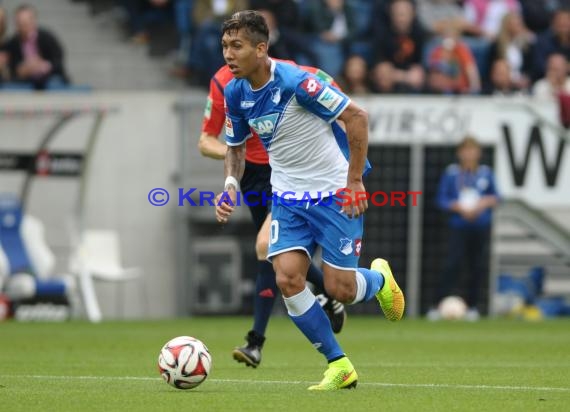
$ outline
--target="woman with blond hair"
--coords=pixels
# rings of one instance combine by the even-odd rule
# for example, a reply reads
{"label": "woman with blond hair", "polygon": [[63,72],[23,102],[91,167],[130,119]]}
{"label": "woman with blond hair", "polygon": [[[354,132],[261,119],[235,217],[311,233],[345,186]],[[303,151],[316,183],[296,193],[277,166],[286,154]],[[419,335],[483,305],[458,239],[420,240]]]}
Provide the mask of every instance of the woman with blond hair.
{"label": "woman with blond hair", "polygon": [[516,12],[510,12],[505,15],[502,20],[499,32],[495,41],[491,46],[490,55],[492,68],[494,62],[498,60],[507,60],[511,71],[511,77],[515,86],[519,89],[527,89],[530,84],[530,78],[532,67],[532,51],[535,39],[534,34],[527,29],[520,14]]}

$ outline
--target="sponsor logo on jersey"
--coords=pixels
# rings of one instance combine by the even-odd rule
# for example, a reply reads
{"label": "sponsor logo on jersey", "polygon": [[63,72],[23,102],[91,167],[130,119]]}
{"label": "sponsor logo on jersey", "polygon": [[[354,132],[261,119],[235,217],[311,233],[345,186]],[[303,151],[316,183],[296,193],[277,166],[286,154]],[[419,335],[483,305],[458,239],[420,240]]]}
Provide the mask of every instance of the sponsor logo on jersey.
{"label": "sponsor logo on jersey", "polygon": [[226,135],[230,137],[234,137],[233,124],[231,120],[227,115],[226,118],[225,125]]}
{"label": "sponsor logo on jersey", "polygon": [[345,238],[341,238],[340,241],[340,247],[339,249],[341,253],[347,256],[351,254],[353,252],[352,241],[351,239]]}
{"label": "sponsor logo on jersey", "polygon": [[204,116],[206,119],[210,119],[211,115],[212,107],[212,99],[209,97],[208,97],[204,112]]}
{"label": "sponsor logo on jersey", "polygon": [[278,104],[279,103],[281,99],[281,95],[280,88],[274,88],[270,90],[272,95],[272,101],[274,104]]}
{"label": "sponsor logo on jersey", "polygon": [[318,92],[322,90],[322,86],[318,80],[314,78],[310,77],[303,81],[302,85],[301,86],[311,97],[316,95]]}
{"label": "sponsor logo on jersey", "polygon": [[250,127],[263,139],[270,138],[273,134],[278,117],[278,113],[261,116],[260,118],[252,119],[249,122]]}
{"label": "sponsor logo on jersey", "polygon": [[321,80],[326,83],[332,83],[333,79],[329,74],[319,69],[315,72],[315,76],[317,77]]}
{"label": "sponsor logo on jersey", "polygon": [[255,103],[254,101],[241,101],[240,103],[240,107],[243,109],[245,109],[253,107]]}
{"label": "sponsor logo on jersey", "polygon": [[327,86],[318,97],[317,102],[326,108],[333,112],[339,107],[343,100],[342,96],[329,87]]}
{"label": "sponsor logo on jersey", "polygon": [[355,256],[360,256],[361,253],[362,241],[361,239],[356,239],[355,242]]}

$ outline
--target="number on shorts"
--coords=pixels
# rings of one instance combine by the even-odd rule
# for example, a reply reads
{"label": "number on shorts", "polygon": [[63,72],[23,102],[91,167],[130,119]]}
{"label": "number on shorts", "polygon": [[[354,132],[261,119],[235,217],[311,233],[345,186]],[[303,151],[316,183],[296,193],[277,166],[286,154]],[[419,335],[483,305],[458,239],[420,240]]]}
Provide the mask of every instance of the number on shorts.
{"label": "number on shorts", "polygon": [[277,220],[273,220],[271,221],[270,234],[270,243],[273,244],[277,242],[279,234],[279,225]]}

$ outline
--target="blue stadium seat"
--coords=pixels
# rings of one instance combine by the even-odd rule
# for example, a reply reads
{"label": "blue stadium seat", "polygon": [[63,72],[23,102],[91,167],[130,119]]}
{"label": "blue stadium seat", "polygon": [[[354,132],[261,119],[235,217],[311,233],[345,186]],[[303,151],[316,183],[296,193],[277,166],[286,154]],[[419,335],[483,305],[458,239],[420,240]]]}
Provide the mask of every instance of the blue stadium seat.
{"label": "blue stadium seat", "polygon": [[14,195],[1,195],[0,200],[0,279],[4,278],[4,288],[9,296],[12,290],[18,299],[26,299],[49,296],[58,296],[62,297],[66,295],[69,283],[63,279],[53,277],[53,271],[55,264],[55,258],[47,246],[44,236],[43,226],[40,221],[31,216],[24,215],[19,199]]}

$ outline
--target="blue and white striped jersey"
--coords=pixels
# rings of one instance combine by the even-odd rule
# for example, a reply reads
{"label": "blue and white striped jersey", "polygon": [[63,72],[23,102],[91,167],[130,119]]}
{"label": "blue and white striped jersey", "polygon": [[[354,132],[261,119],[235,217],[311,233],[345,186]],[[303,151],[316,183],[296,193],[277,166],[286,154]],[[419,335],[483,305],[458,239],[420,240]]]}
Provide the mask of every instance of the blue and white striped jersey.
{"label": "blue and white striped jersey", "polygon": [[269,161],[272,168],[271,183],[274,191],[279,195],[287,192],[287,197],[301,199],[307,191],[313,199],[320,197],[325,193],[334,192],[346,186],[349,150],[346,134],[335,120],[350,103],[350,99],[343,93],[332,85],[322,82],[319,78],[292,65],[271,60],[271,78],[261,89],[253,90],[246,79],[234,79],[225,87],[226,113],[226,143],[231,146],[241,145],[247,138],[251,137],[251,128],[258,134],[269,155]]}

